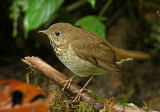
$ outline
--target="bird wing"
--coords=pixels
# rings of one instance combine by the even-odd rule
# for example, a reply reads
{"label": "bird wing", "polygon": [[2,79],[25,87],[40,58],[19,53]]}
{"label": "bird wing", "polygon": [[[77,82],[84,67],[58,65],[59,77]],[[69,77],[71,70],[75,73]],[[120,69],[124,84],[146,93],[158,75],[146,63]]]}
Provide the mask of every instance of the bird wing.
{"label": "bird wing", "polygon": [[[120,72],[121,70],[119,66],[115,63],[115,57],[116,59],[114,51],[108,46],[106,44],[104,41],[105,40],[102,40],[93,36],[89,36],[86,38],[79,38],[82,40],[75,40],[70,43],[73,50],[79,57],[92,63],[100,67],[113,71]],[[92,41],[89,41],[90,40]]]}

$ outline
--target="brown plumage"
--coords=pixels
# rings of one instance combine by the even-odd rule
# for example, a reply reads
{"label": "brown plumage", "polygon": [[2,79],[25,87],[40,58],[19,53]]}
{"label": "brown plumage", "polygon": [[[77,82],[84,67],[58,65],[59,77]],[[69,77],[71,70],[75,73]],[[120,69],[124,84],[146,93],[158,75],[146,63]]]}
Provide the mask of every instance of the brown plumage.
{"label": "brown plumage", "polygon": [[141,59],[148,59],[150,55],[137,51],[133,51],[123,50],[118,48],[114,46],[104,39],[97,35],[73,26],[67,23],[58,23],[53,25],[47,30],[44,33],[48,34],[52,46],[57,56],[62,62],[67,67],[74,73],[79,76],[85,77],[93,75],[101,75],[105,73],[108,70],[119,72],[121,71],[120,67],[116,64],[118,63],[116,62],[123,61],[126,59],[132,58]]}
{"label": "brown plumage", "polygon": [[[141,52],[124,50],[117,48],[109,43],[109,42],[97,35],[73,26],[67,23],[58,23],[53,25],[48,29],[44,31],[39,31],[47,34],[50,40],[50,42],[52,46],[55,53],[62,63],[68,68],[76,75],[80,76],[81,77],[87,77],[91,76],[91,77],[81,90],[79,91],[77,96],[76,97],[73,101],[73,102],[80,98],[82,92],[94,75],[101,75],[105,74],[108,70],[119,72],[121,72],[121,68],[117,65],[121,61],[129,60],[133,58],[142,59],[146,59],[150,57],[148,55]],[[72,78],[68,80],[66,80],[66,84],[64,86],[63,90],[68,86],[66,85],[71,83],[73,79]]]}

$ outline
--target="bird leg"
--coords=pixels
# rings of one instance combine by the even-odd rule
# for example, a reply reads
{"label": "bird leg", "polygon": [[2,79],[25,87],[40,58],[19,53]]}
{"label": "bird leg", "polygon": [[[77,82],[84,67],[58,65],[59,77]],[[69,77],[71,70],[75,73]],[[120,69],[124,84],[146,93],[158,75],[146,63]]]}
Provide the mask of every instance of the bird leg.
{"label": "bird leg", "polygon": [[69,79],[64,81],[61,83],[65,83],[63,88],[62,90],[63,92],[66,87],[69,88],[71,83],[72,83],[73,79],[76,75],[74,75]]}
{"label": "bird leg", "polygon": [[94,76],[91,76],[84,86],[82,86],[84,87],[77,91],[74,91],[74,93],[78,93],[74,100],[71,102],[75,102],[77,99],[79,101],[84,90],[87,90],[85,88],[89,83]]}

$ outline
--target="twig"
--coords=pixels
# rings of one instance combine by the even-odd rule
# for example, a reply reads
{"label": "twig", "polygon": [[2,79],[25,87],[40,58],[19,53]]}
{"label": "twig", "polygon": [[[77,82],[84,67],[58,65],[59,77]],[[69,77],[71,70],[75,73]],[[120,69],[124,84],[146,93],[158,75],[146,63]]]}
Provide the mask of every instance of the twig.
{"label": "twig", "polygon": [[112,0],[108,0],[98,15],[98,16],[102,16],[108,8],[112,2]]}
{"label": "twig", "polygon": [[[41,59],[37,57],[33,57],[33,56],[31,57],[27,56],[29,57],[24,57],[26,58],[21,60],[30,66],[33,66],[34,67],[38,70],[44,73],[44,75],[46,75],[47,76],[55,82],[62,87],[64,86],[64,83],[61,82],[63,82],[67,79],[68,79],[65,75],[61,73],[49,65]],[[75,83],[73,82],[72,82],[69,88],[65,88],[72,93],[75,91],[77,91],[81,89],[81,87]],[[88,95],[88,93],[87,92],[83,92],[82,95],[81,100],[88,100],[92,98]]]}
{"label": "twig", "polygon": [[78,1],[70,5],[66,8],[68,12],[69,10],[69,12],[74,10],[77,8],[78,8],[88,2],[85,0],[81,0],[79,1]]}
{"label": "twig", "polygon": [[[26,58],[21,60],[28,65],[33,67],[42,72],[51,79],[62,87],[64,86],[64,83],[61,82],[63,82],[67,79],[68,79],[65,75],[61,73],[49,65],[41,59],[38,57],[33,57],[33,56],[31,57],[27,56],[29,57],[24,57]],[[111,104],[113,107],[113,111],[116,112],[159,112],[157,111],[156,111],[148,109],[142,109],[129,106],[125,106],[116,104]],[[70,86],[70,88],[65,88],[72,93],[75,91],[79,90],[82,88],[79,85],[74,82],[72,82]],[[95,101],[93,108],[97,111],[98,111],[104,108],[104,104],[103,102]],[[81,100],[88,100],[93,98],[87,93],[87,92],[83,92],[81,98]],[[109,106],[110,106],[110,104],[106,105]]]}

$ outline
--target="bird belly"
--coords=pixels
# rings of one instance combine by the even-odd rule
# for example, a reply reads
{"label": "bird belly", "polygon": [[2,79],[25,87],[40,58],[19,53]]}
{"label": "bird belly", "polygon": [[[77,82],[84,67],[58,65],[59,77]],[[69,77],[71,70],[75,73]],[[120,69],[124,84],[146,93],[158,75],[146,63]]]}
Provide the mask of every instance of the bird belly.
{"label": "bird belly", "polygon": [[96,65],[88,61],[83,59],[78,56],[77,55],[72,49],[70,45],[68,48],[69,49],[65,51],[67,52],[62,52],[64,53],[60,56],[62,57],[58,57],[62,63],[76,75],[80,76],[81,77],[88,77],[94,75],[102,75],[106,73],[107,71],[107,70]]}

